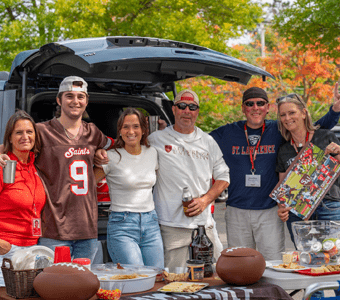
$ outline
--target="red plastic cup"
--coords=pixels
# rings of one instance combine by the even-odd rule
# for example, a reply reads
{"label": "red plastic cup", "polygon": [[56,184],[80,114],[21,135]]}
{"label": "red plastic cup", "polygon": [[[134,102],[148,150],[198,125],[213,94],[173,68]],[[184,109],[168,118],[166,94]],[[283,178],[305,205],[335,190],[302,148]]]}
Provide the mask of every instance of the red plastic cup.
{"label": "red plastic cup", "polygon": [[67,262],[71,262],[71,258],[70,249],[68,246],[57,246],[55,247],[54,258],[54,263]]}

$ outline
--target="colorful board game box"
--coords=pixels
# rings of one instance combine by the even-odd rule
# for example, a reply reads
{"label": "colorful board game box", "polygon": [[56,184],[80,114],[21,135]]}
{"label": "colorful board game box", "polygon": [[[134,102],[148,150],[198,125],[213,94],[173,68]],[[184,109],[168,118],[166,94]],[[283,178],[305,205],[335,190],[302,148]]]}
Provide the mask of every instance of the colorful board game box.
{"label": "colorful board game box", "polygon": [[291,212],[295,214],[304,220],[308,220],[323,198],[331,186],[340,174],[340,164],[336,159],[329,155],[324,155],[324,151],[312,143],[307,143],[301,150],[285,173],[284,179],[279,181],[279,182],[273,190],[270,195],[275,201],[288,207],[292,207]]}

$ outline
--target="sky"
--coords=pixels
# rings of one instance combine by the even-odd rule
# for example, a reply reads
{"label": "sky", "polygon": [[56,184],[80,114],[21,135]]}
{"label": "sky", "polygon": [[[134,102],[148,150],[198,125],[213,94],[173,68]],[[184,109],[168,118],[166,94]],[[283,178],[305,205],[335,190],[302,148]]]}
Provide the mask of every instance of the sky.
{"label": "sky", "polygon": [[[231,47],[238,44],[247,44],[251,42],[252,40],[250,36],[250,34],[246,34],[241,37],[236,39],[232,39],[228,40],[227,44],[230,48]],[[265,20],[269,20],[272,19],[273,15],[270,9],[267,13],[268,14],[264,16]],[[269,4],[274,4],[272,3],[276,0],[258,0],[257,2],[264,4],[268,3]],[[295,1],[293,0],[279,0],[276,2],[288,2],[292,3]],[[259,31],[259,28],[258,29]]]}

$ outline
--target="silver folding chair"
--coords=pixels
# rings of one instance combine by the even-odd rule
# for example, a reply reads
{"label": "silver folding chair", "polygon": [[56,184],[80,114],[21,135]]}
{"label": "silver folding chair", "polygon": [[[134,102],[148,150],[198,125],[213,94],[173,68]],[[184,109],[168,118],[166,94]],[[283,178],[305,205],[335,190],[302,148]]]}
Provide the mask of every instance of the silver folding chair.
{"label": "silver folding chair", "polygon": [[[334,281],[330,282],[327,282],[315,283],[308,286],[305,291],[303,299],[305,300],[321,299],[320,298],[319,298],[312,297],[313,294],[318,291],[329,290],[338,290],[340,286],[340,281]],[[336,296],[338,297],[327,297],[321,298],[322,299],[333,300],[334,299],[340,300],[340,296]]]}

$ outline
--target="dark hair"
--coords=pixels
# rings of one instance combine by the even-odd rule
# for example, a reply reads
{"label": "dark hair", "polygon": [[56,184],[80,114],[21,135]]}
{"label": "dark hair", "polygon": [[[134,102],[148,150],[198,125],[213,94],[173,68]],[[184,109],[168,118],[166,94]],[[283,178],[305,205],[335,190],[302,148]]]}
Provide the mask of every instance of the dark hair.
{"label": "dark hair", "polygon": [[122,129],[125,117],[129,115],[135,115],[138,117],[139,121],[142,131],[143,134],[141,139],[140,144],[146,146],[146,147],[150,147],[147,137],[148,137],[148,126],[146,118],[144,114],[140,111],[135,108],[129,107],[124,110],[124,111],[120,116],[117,122],[117,137],[113,147],[116,151],[120,154],[116,149],[120,148],[124,148],[125,144],[125,143],[120,134]]}
{"label": "dark hair", "polygon": [[39,154],[41,147],[41,139],[38,131],[37,130],[36,125],[33,119],[29,114],[22,110],[17,110],[10,118],[7,123],[4,136],[4,153],[8,153],[10,150],[12,153],[12,146],[10,142],[10,139],[15,127],[17,121],[22,120],[28,120],[32,123],[35,133],[35,141],[34,146],[32,150],[35,154]]}
{"label": "dark hair", "polygon": [[[57,94],[57,98],[61,101],[59,102],[63,102],[61,100],[64,93],[67,93],[67,91],[63,92],[61,92]],[[89,100],[89,95],[85,94],[86,95],[87,103]]]}
{"label": "dark hair", "polygon": [[[75,86],[82,87],[83,83],[82,81],[73,81],[72,85]],[[59,92],[57,95],[57,97],[60,101],[61,103],[62,96],[65,92],[66,93],[68,92],[66,91],[62,92]],[[86,93],[85,92],[87,103],[89,100],[89,95]]]}

